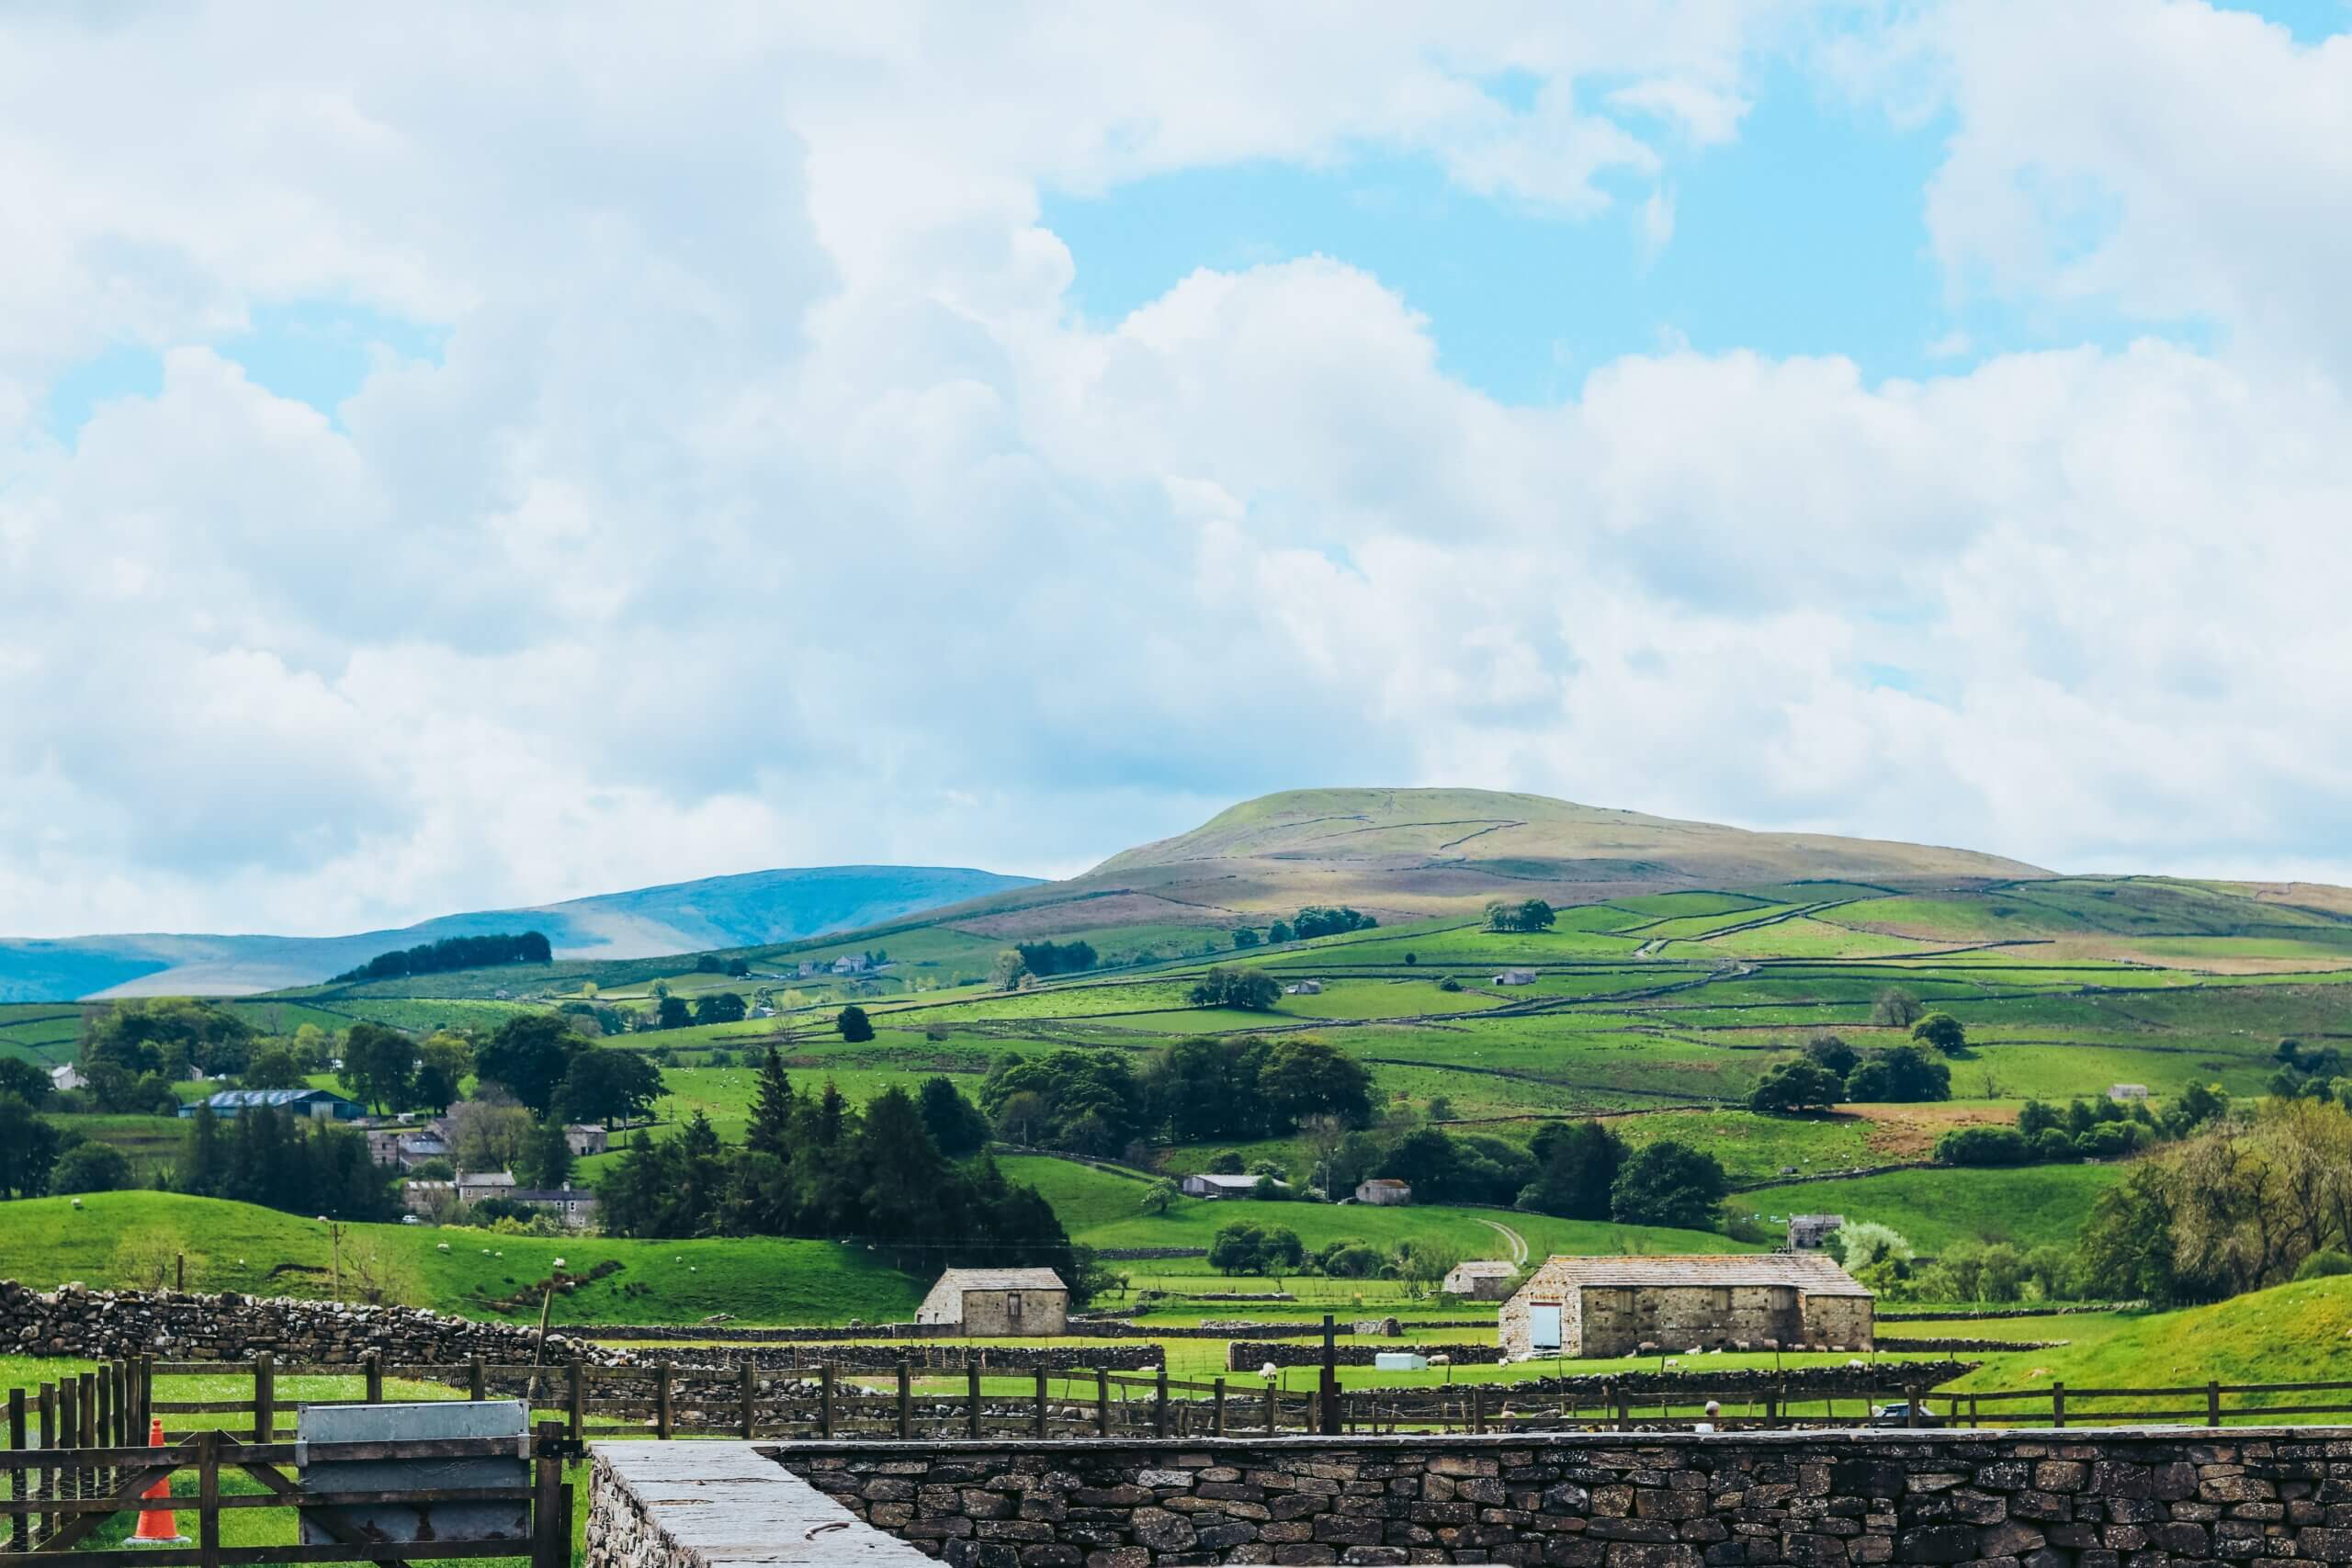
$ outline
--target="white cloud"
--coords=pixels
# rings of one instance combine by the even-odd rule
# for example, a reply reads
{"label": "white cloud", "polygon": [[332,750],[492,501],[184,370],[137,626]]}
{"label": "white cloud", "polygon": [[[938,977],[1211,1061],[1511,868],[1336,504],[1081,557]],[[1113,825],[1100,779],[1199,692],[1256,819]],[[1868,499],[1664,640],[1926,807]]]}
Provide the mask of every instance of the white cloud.
{"label": "white cloud", "polygon": [[[1074,324],[1069,253],[1036,222],[1037,191],[1229,159],[1343,162],[1372,145],[1436,158],[1465,188],[1581,211],[1631,174],[1636,230],[1671,225],[1664,185],[1683,147],[1736,133],[1748,52],[1786,17],[1730,5],[1394,15],[1252,8],[1010,21],[860,6],[781,22],[752,6],[663,35],[593,8],[526,18],[461,10],[432,28],[236,8],[96,28],[62,11],[11,16],[0,80],[0,238],[13,246],[0,457],[0,931],[173,927],[321,931],[760,865],[895,859],[1062,872],[1261,788],[1373,779],[1487,784],[1686,815],[1962,842],[2058,864],[2323,872],[2352,863],[2339,584],[2352,567],[2352,420],[2334,368],[2282,376],[2256,345],[1998,356],[1952,378],[1871,386],[1847,361],[1666,351],[1602,367],[1556,407],[1508,408],[1451,378],[1411,302],[1340,257],[1193,275],[1120,323]],[[447,329],[438,362],[386,365],[331,419],[258,387],[203,342],[265,302],[345,298]],[[1994,183],[2052,65],[2021,63],[2017,110],[1984,85],[1996,55],[1973,35],[1951,46],[1963,121],[1935,213],[1956,265],[2000,254],[2005,288],[2077,288],[1951,193]],[[32,418],[57,369],[122,339],[164,351],[162,391],[108,403],[62,448]],[[2324,339],[2334,320],[2245,242],[2204,238],[2199,309],[2260,296]],[[2143,229],[2125,224],[2097,286],[2145,290]],[[2261,33],[2245,58],[2296,73],[2313,61]],[[1543,82],[1524,111],[1479,85],[1508,70]],[[1911,671],[1913,693],[1862,679],[1865,666]]]}

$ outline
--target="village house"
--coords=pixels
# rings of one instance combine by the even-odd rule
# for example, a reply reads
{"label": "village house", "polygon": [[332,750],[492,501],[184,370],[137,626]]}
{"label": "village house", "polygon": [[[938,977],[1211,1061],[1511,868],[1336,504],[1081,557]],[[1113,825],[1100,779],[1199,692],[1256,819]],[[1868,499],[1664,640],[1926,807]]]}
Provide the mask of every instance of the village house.
{"label": "village house", "polygon": [[1358,1202],[1381,1206],[1398,1206],[1410,1204],[1413,1192],[1408,1183],[1396,1179],[1370,1179],[1358,1184],[1354,1195]]}
{"label": "village house", "polygon": [[204,1100],[181,1105],[177,1113],[182,1119],[193,1119],[201,1106],[209,1107],[218,1119],[232,1119],[248,1110],[265,1109],[284,1111],[291,1115],[317,1120],[355,1121],[366,1115],[363,1106],[322,1089],[271,1089],[220,1090]]}
{"label": "village house", "polygon": [[1495,975],[1491,983],[1497,987],[1520,987],[1535,984],[1539,976],[1535,970],[1525,968],[1510,968]]}
{"label": "village house", "polygon": [[944,1271],[916,1312],[918,1325],[957,1327],[968,1337],[1058,1336],[1067,1331],[1069,1289],[1054,1271],[1046,1269],[950,1269]]}
{"label": "village house", "polygon": [[458,1201],[454,1181],[441,1180],[409,1179],[401,1182],[401,1198],[404,1211],[421,1217],[432,1218],[453,1207]]}
{"label": "village house", "polygon": [[[1246,1199],[1252,1196],[1261,1179],[1255,1175],[1239,1174],[1198,1173],[1183,1178],[1180,1185],[1183,1193],[1191,1197],[1207,1199]],[[1276,1187],[1286,1190],[1288,1184],[1276,1180]]]}
{"label": "village house", "polygon": [[572,1187],[559,1189],[523,1189],[519,1187],[499,1194],[503,1200],[552,1214],[571,1228],[584,1229],[594,1222],[599,1200],[594,1190]]}
{"label": "village house", "polygon": [[461,1202],[470,1203],[492,1198],[511,1197],[518,1184],[511,1170],[475,1172],[460,1172],[456,1179],[457,1195]]}
{"label": "village house", "polygon": [[1872,1294],[1823,1253],[1774,1253],[1751,1255],[1553,1257],[1502,1306],[1498,1323],[1501,1349],[1515,1359],[1536,1355],[1612,1359],[1646,1351],[1810,1346],[1840,1350],[1869,1350],[1874,1335]]}
{"label": "village house", "polygon": [[1843,1227],[1846,1219],[1840,1214],[1802,1214],[1790,1216],[1787,1224],[1787,1245],[1792,1251],[1814,1251],[1821,1249],[1830,1236]]}
{"label": "village house", "polygon": [[1478,1301],[1505,1301],[1510,1296],[1518,1270],[1514,1265],[1502,1260],[1480,1260],[1459,1263],[1444,1278],[1441,1288],[1445,1294]]}

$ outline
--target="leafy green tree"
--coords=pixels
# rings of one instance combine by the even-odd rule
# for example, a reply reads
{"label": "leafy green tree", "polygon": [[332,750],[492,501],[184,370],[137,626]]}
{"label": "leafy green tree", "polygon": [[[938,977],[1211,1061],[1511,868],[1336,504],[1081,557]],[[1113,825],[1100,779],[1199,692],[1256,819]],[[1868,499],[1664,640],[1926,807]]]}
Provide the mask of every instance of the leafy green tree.
{"label": "leafy green tree", "polygon": [[781,1161],[788,1161],[791,1155],[791,1131],[797,1100],[777,1049],[772,1045],[765,1050],[745,1138],[746,1147]]}
{"label": "leafy green tree", "polygon": [[688,1027],[692,1021],[692,1013],[688,1003],[682,998],[665,995],[657,999],[655,1029],[665,1031]]}
{"label": "leafy green tree", "polygon": [[1804,1048],[1804,1055],[1811,1061],[1843,1078],[1851,1073],[1860,1059],[1859,1054],[1840,1037],[1833,1033],[1820,1033],[1809,1040]]}
{"label": "leafy green tree", "polygon": [[545,1117],[553,1106],[555,1095],[569,1071],[572,1055],[588,1044],[560,1018],[551,1014],[535,1012],[516,1015],[503,1022],[477,1054],[476,1071],[481,1081],[499,1085],[536,1116]]}
{"label": "leafy green tree", "polygon": [[1949,1013],[1939,1011],[1928,1014],[1915,1022],[1911,1030],[1912,1038],[1930,1046],[1946,1055],[1957,1055],[1966,1047],[1965,1031],[1961,1021]]}
{"label": "leafy green tree", "polygon": [[54,1125],[38,1116],[23,1096],[0,1091],[0,1198],[35,1197],[42,1194],[59,1154],[59,1134]]}
{"label": "leafy green tree", "polygon": [[1806,1057],[1777,1062],[1759,1080],[1749,1097],[1749,1110],[1762,1114],[1793,1114],[1828,1110],[1845,1097],[1845,1084],[1837,1074]]}
{"label": "leafy green tree", "polygon": [[1146,1212],[1157,1215],[1165,1215],[1179,1201],[1182,1195],[1181,1187],[1173,1179],[1162,1178],[1149,1184],[1141,1199],[1139,1206]]}
{"label": "leafy green tree", "polygon": [[1280,919],[1276,919],[1270,923],[1267,940],[1270,943],[1276,944],[1286,943],[1295,940],[1295,933],[1289,922]]}
{"label": "leafy green tree", "polygon": [[1531,1141],[1530,1152],[1537,1166],[1537,1178],[1519,1194],[1516,1205],[1525,1211],[1577,1219],[1603,1220],[1609,1218],[1613,1183],[1627,1153],[1623,1141],[1605,1124],[1594,1120],[1571,1123],[1549,1122],[1538,1128]]}
{"label": "leafy green tree", "polygon": [[1847,1077],[1846,1100],[1860,1103],[1915,1103],[1948,1100],[1951,1097],[1951,1074],[1948,1065],[1917,1046],[1902,1045],[1871,1054]]}
{"label": "leafy green tree", "polygon": [[175,1185],[181,1191],[203,1195],[217,1194],[225,1183],[227,1156],[220,1139],[218,1119],[209,1106],[199,1103],[184,1137],[181,1156],[175,1171]]}
{"label": "leafy green tree", "polygon": [[1206,1258],[1211,1267],[1227,1275],[1264,1272],[1266,1235],[1258,1224],[1246,1222],[1235,1222],[1223,1226],[1214,1235]]}
{"label": "leafy green tree", "polygon": [[53,1093],[54,1086],[47,1071],[35,1063],[15,1058],[0,1058],[0,1094],[15,1094],[35,1109],[44,1105]]}
{"label": "leafy green tree", "polygon": [[1636,1152],[1620,1170],[1611,1191],[1611,1218],[1622,1224],[1641,1224],[1699,1229],[1713,1226],[1728,1187],[1723,1168],[1713,1156],[1672,1140],[1659,1140]]}
{"label": "leafy green tree", "polygon": [[917,1105],[927,1132],[942,1154],[949,1159],[962,1159],[978,1152],[987,1143],[989,1131],[987,1120],[971,1101],[966,1099],[948,1077],[939,1074],[923,1080],[917,1092]]}
{"label": "leafy green tree", "polygon": [[748,1008],[743,996],[731,991],[707,994],[697,998],[694,1007],[694,1021],[699,1025],[732,1023],[741,1021],[748,1015]]}
{"label": "leafy green tree", "polygon": [[239,1079],[243,1088],[291,1089],[306,1087],[307,1076],[291,1044],[284,1042],[266,1041],[255,1045],[249,1055],[246,1069]]}
{"label": "leafy green tree", "polygon": [[1283,994],[1279,982],[1260,969],[1212,966],[1188,992],[1188,1000],[1194,1006],[1262,1011],[1274,1007]]}
{"label": "leafy green tree", "polygon": [[428,1036],[419,1046],[420,1065],[413,1083],[413,1103],[437,1112],[444,1111],[460,1097],[460,1085],[475,1070],[473,1043],[466,1035],[444,1030]]}
{"label": "leafy green tree", "polygon": [[1941,1135],[1935,1145],[1934,1156],[1939,1163],[1954,1166],[1992,1167],[2024,1165],[2034,1161],[2036,1145],[2011,1127],[1974,1126],[1955,1129]]}
{"label": "leafy green tree", "polygon": [[1889,987],[1879,993],[1872,1005],[1871,1021],[1875,1026],[1907,1028],[1921,1017],[1925,1010],[1915,994],[1902,987]]}
{"label": "leafy green tree", "polygon": [[134,998],[117,1003],[93,1025],[80,1050],[85,1067],[112,1065],[135,1078],[160,1072],[170,1081],[186,1077],[187,1067],[196,1066],[215,1077],[243,1073],[254,1031],[244,1019],[221,1007],[181,998]]}
{"label": "leafy green tree", "polygon": [[1498,900],[1488,903],[1485,908],[1485,929],[1498,932],[1534,932],[1552,929],[1556,919],[1556,912],[1548,902],[1540,898],[1531,898],[1515,903]]}
{"label": "leafy green tree", "polygon": [[58,1158],[50,1174],[47,1190],[56,1195],[126,1190],[137,1185],[135,1172],[128,1156],[110,1145],[86,1139],[65,1150]]}
{"label": "leafy green tree", "polygon": [[1258,947],[1261,940],[1259,932],[1252,927],[1238,927],[1232,931],[1230,939],[1232,947],[1237,950],[1244,950]]}
{"label": "leafy green tree", "polygon": [[421,1061],[417,1044],[403,1032],[363,1021],[353,1024],[345,1039],[338,1080],[346,1093],[379,1114],[406,1107]]}
{"label": "leafy green tree", "polygon": [[836,1023],[839,1033],[845,1042],[854,1043],[871,1042],[875,1037],[875,1031],[865,1010],[854,1003],[842,1008],[837,1015]]}
{"label": "leafy green tree", "polygon": [[1360,1062],[1324,1042],[1303,1035],[1282,1040],[1266,1055],[1257,1077],[1257,1087],[1267,1106],[1269,1130],[1285,1134],[1312,1116],[1333,1115],[1351,1125],[1361,1125],[1371,1118],[1372,1075]]}
{"label": "leafy green tree", "polygon": [[1017,990],[1031,972],[1020,953],[1008,948],[998,953],[991,966],[989,983],[994,989],[1008,992]]}
{"label": "leafy green tree", "polygon": [[531,1189],[560,1190],[569,1185],[575,1162],[563,1122],[550,1119],[537,1125],[527,1144],[523,1168],[516,1173]]}
{"label": "leafy green tree", "polygon": [[587,1043],[572,1054],[553,1101],[550,1117],[571,1122],[600,1122],[609,1129],[619,1122],[645,1118],[668,1089],[661,1070],[642,1051],[601,1047]]}

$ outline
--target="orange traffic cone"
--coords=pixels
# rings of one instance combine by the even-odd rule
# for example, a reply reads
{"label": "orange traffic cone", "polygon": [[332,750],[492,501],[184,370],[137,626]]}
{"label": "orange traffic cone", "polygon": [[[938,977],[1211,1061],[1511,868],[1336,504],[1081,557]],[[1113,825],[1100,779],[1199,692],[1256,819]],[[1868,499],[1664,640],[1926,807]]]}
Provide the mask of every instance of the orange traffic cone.
{"label": "orange traffic cone", "polygon": [[[129,1544],[187,1545],[188,1539],[177,1532],[175,1511],[168,1507],[141,1509],[136,1531],[129,1539]],[[142,1495],[144,1501],[168,1501],[171,1495],[169,1477],[157,1480]],[[151,1425],[150,1447],[164,1446],[165,1441],[161,1418],[153,1418]]]}

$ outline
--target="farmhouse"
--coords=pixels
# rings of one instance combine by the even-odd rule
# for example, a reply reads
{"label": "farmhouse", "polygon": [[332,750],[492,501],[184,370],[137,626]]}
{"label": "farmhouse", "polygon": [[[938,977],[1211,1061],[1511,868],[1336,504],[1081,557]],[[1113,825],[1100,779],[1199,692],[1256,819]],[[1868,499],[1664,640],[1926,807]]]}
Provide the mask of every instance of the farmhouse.
{"label": "farmhouse", "polygon": [[2126,1083],[2118,1083],[2110,1086],[2107,1092],[2109,1100],[2117,1102],[2143,1101],[2149,1098],[2149,1089],[2144,1084]]}
{"label": "farmhouse", "polygon": [[1517,987],[1535,984],[1538,977],[1536,971],[1526,968],[1510,968],[1493,976],[1492,984],[1498,987]]}
{"label": "farmhouse", "polygon": [[[1207,1199],[1245,1199],[1252,1196],[1260,1178],[1251,1175],[1238,1174],[1200,1173],[1184,1177],[1180,1187],[1186,1196]],[[1277,1187],[1287,1186],[1278,1181]]]}
{"label": "farmhouse", "polygon": [[1607,1358],[1637,1354],[1646,1346],[1668,1349],[1811,1345],[1852,1350],[1872,1347],[1873,1297],[1833,1261],[1819,1252],[1671,1257],[1553,1257],[1499,1310],[1499,1342],[1505,1354]]}
{"label": "farmhouse", "polygon": [[1517,1274],[1515,1265],[1500,1260],[1465,1261],[1454,1267],[1444,1278],[1442,1287],[1444,1293],[1477,1301],[1504,1301],[1511,1294],[1511,1284]]}
{"label": "farmhouse", "polygon": [[1792,1251],[1814,1251],[1823,1247],[1830,1235],[1842,1228],[1846,1219],[1840,1214],[1802,1214],[1789,1216],[1787,1232],[1787,1245]]}
{"label": "farmhouse", "polygon": [[498,1194],[505,1200],[552,1214],[571,1228],[585,1228],[594,1221],[599,1199],[594,1190],[571,1187],[558,1189],[523,1189],[519,1187]]}
{"label": "farmhouse", "polygon": [[52,1089],[57,1091],[75,1090],[86,1087],[86,1080],[74,1065],[69,1064],[49,1069]]}
{"label": "farmhouse", "polygon": [[360,1119],[365,1113],[362,1106],[326,1090],[280,1089],[237,1089],[218,1091],[204,1100],[182,1105],[177,1113],[184,1120],[196,1117],[199,1105],[209,1107],[217,1118],[232,1119],[248,1110],[280,1110],[295,1116],[322,1120],[348,1121]]}
{"label": "farmhouse", "polygon": [[513,1196],[518,1185],[513,1173],[508,1170],[459,1172],[456,1183],[457,1195],[461,1201],[469,1203],[491,1198],[507,1198]]}
{"label": "farmhouse", "polygon": [[1396,1179],[1372,1179],[1359,1183],[1355,1190],[1355,1200],[1362,1203],[1384,1206],[1400,1206],[1411,1203],[1412,1190],[1408,1183]]}
{"label": "farmhouse", "polygon": [[1322,993],[1323,987],[1319,980],[1307,979],[1284,987],[1285,995],[1318,995]]}
{"label": "farmhouse", "polygon": [[1068,1289],[1056,1273],[1046,1269],[950,1269],[945,1270],[917,1310],[918,1325],[960,1327],[967,1336],[992,1337],[1059,1335],[1067,1331]]}

